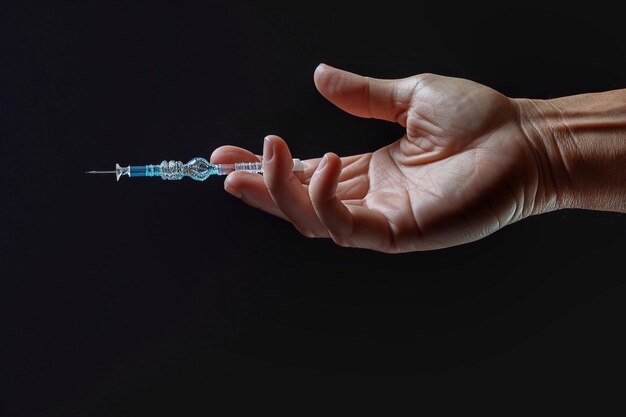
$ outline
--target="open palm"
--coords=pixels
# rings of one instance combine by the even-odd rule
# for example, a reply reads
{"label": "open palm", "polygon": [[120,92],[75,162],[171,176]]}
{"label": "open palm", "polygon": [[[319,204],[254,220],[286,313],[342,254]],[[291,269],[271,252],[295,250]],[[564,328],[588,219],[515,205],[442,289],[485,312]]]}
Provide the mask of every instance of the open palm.
{"label": "open palm", "polygon": [[[532,147],[519,121],[516,101],[492,89],[468,80],[431,74],[422,74],[396,80],[385,80],[365,77],[321,64],[315,71],[314,82],[321,94],[338,107],[353,115],[380,119],[398,123],[407,129],[400,139],[371,153],[342,157],[330,152],[322,158],[306,160],[306,172],[293,172],[291,155],[285,141],[277,136],[266,137],[264,148],[264,175],[232,172],[225,180],[225,188],[249,204],[290,221],[303,234],[310,237],[331,237],[338,245],[365,248],[391,253],[442,248],[474,241],[531,214],[539,181],[539,172]],[[217,163],[262,159],[259,155],[234,146],[223,146],[213,152],[210,162]]]}

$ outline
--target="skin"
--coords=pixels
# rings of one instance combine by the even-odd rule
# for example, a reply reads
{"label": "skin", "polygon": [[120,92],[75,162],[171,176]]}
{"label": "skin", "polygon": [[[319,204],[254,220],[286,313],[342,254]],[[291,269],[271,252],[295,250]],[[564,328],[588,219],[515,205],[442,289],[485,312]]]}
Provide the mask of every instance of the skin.
{"label": "skin", "polygon": [[[292,156],[284,139],[273,134],[264,138],[263,156],[238,147],[228,145],[217,148],[210,157],[213,164],[263,160],[264,175],[239,172],[230,173],[224,181],[225,190],[248,204],[291,222],[298,231],[308,237],[330,238],[340,246],[364,248],[389,253],[432,250],[476,241],[506,226],[529,216],[563,208],[584,208],[626,212],[626,169],[626,122],[622,116],[626,107],[626,91],[616,92],[607,106],[607,98],[591,94],[546,101],[510,98],[488,87],[469,80],[426,73],[395,80],[374,79],[321,64],[314,71],[314,83],[319,92],[332,103],[352,115],[397,123],[407,129],[402,137],[375,152],[341,157],[330,151],[321,158],[305,160],[308,168],[303,172],[292,172]],[[608,110],[615,116],[598,122],[594,114]],[[601,150],[608,142],[613,147],[609,150]]]}

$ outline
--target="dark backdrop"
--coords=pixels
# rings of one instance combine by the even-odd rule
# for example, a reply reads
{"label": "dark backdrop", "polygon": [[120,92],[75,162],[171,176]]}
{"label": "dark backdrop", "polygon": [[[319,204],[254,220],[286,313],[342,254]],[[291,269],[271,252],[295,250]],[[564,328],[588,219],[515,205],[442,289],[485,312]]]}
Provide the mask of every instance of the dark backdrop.
{"label": "dark backdrop", "polygon": [[[522,380],[526,388],[596,384],[626,371],[621,336],[626,309],[623,265],[626,219],[615,213],[562,211],[527,219],[478,242],[439,251],[392,255],[337,247],[328,239],[305,239],[289,224],[241,203],[222,190],[223,177],[213,177],[204,182],[88,176],[86,170],[204,156],[220,145],[233,144],[261,153],[263,136],[272,133],[286,138],[296,158],[317,157],[330,150],[342,156],[371,151],[400,137],[399,126],[344,114],[318,94],[313,83],[313,69],[321,62],[369,76],[393,79],[427,71],[473,79],[515,97],[545,98],[626,87],[626,31],[621,13],[605,7],[497,3],[493,6],[414,2],[409,6],[386,1],[368,6],[313,2],[300,3],[205,1],[4,1],[0,9],[2,130],[0,161],[1,210],[0,307],[0,403],[5,415],[122,416],[211,413],[216,402],[235,392],[244,404],[251,393],[270,393],[269,401],[279,403],[308,384],[342,393],[346,387],[404,386],[417,401],[416,384],[495,382],[504,388]],[[309,402],[325,402],[322,394]]]}

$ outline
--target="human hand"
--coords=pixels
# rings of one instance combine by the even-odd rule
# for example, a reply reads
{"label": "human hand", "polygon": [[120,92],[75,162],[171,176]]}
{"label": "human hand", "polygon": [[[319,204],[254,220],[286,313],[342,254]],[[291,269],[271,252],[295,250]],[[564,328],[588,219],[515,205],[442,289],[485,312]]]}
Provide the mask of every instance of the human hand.
{"label": "human hand", "polygon": [[264,175],[236,172],[229,174],[224,183],[225,189],[248,204],[291,222],[299,232],[308,237],[332,238],[338,245],[394,253],[437,249],[475,241],[531,214],[551,209],[551,197],[544,191],[541,161],[520,120],[518,102],[490,88],[468,80],[425,73],[401,79],[388,80],[365,77],[321,64],[314,72],[314,82],[319,92],[331,102],[348,113],[361,117],[381,119],[400,124],[407,132],[396,141],[371,153],[341,157],[330,151],[320,158],[306,160],[307,171],[292,172],[292,156],[285,140],[273,134],[265,138],[262,157],[244,149],[228,145],[217,148],[210,157],[213,164],[263,160]]}

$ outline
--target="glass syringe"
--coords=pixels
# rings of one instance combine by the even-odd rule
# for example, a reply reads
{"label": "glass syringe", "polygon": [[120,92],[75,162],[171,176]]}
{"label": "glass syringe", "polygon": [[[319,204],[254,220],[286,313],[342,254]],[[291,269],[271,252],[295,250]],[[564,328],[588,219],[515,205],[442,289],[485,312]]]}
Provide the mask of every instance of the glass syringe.
{"label": "glass syringe", "polygon": [[[93,174],[115,174],[118,181],[124,175],[131,177],[150,177],[159,176],[165,180],[179,180],[186,176],[198,181],[203,181],[213,175],[226,175],[231,172],[236,171],[243,171],[257,173],[263,173],[262,162],[241,162],[229,164],[213,164],[201,157],[195,157],[185,164],[180,161],[163,161],[159,164],[155,165],[131,165],[123,167],[116,163],[115,170],[107,171],[86,171],[86,173]],[[293,171],[304,171],[307,165],[299,159],[293,158]]]}

